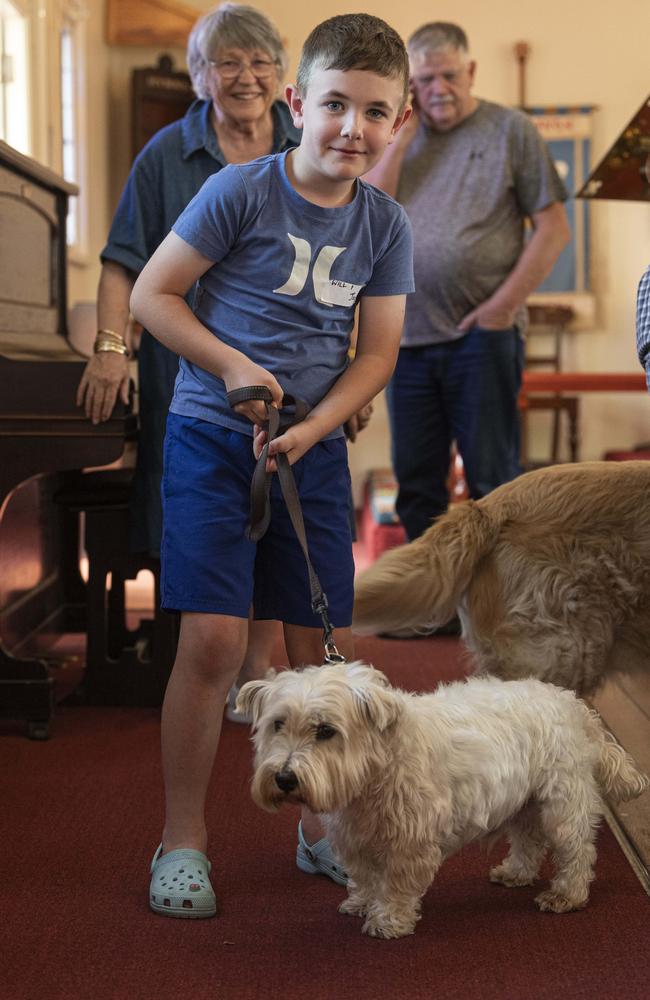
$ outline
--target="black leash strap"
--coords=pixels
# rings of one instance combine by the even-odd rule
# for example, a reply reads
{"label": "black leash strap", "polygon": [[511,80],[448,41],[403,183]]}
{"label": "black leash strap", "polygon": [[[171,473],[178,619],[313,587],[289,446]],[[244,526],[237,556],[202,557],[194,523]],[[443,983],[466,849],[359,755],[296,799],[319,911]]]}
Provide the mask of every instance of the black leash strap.
{"label": "black leash strap", "polygon": [[[283,407],[293,407],[293,413],[285,414],[272,405],[272,395],[267,386],[249,386],[227,392],[228,403],[232,408],[238,403],[261,399],[266,405],[267,427],[267,440],[257,461],[251,482],[250,503],[251,510],[247,536],[252,541],[258,542],[268,529],[270,518],[270,489],[273,474],[265,469],[271,441],[289,427],[302,421],[309,411],[309,405],[287,394],[283,398]],[[274,457],[277,463],[280,486],[292,523],[305,558],[309,577],[312,612],[320,616],[323,626],[324,663],[330,664],[346,662],[344,657],[338,650],[332,638],[333,629],[327,612],[328,602],[310,558],[299,495],[289,461],[284,453],[277,453]]]}

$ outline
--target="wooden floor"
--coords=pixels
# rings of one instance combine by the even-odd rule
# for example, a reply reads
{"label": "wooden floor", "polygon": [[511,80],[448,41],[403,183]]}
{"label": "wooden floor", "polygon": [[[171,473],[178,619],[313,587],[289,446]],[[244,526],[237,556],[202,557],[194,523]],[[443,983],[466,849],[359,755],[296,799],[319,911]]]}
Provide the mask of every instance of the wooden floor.
{"label": "wooden floor", "polygon": [[[631,753],[642,770],[650,776],[650,674],[620,677],[607,683],[592,701],[609,729],[626,749]],[[646,890],[650,896],[650,792],[646,792],[641,798],[632,802],[610,805],[611,815],[609,819],[610,825]]]}

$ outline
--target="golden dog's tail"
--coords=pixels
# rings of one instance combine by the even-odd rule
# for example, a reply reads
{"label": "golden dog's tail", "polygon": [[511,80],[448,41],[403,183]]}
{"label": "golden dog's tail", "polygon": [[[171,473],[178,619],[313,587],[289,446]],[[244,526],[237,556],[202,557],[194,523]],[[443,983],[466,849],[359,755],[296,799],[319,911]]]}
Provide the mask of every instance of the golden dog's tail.
{"label": "golden dog's tail", "polygon": [[355,583],[354,630],[360,633],[394,630],[409,627],[427,631],[444,624],[451,619],[479,561],[496,543],[505,515],[503,511],[496,513],[471,500],[454,506],[418,539],[387,552],[358,577]]}
{"label": "golden dog's tail", "polygon": [[589,711],[588,731],[591,737],[600,745],[600,755],[595,774],[596,779],[602,790],[616,802],[627,801],[639,796],[650,787],[650,779],[638,769],[633,759],[603,726],[596,712]]}

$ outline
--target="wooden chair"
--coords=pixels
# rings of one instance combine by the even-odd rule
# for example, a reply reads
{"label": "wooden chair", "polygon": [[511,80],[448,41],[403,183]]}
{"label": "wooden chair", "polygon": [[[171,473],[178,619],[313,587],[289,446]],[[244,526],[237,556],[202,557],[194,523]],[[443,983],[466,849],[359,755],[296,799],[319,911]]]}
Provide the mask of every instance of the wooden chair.
{"label": "wooden chair", "polygon": [[[560,435],[562,414],[566,414],[568,452],[572,462],[579,461],[579,396],[565,396],[561,393],[541,394],[522,391],[520,399],[521,427],[521,467],[526,470],[542,465],[555,464],[560,461]],[[562,348],[563,338],[574,315],[570,306],[550,305],[528,305],[530,323],[527,336],[525,364],[527,369],[541,368],[557,372],[562,371]],[[552,415],[550,446],[547,460],[531,461],[529,453],[529,414],[538,411],[549,411]],[[544,334],[546,347],[543,353],[536,352],[534,345],[535,338]]]}

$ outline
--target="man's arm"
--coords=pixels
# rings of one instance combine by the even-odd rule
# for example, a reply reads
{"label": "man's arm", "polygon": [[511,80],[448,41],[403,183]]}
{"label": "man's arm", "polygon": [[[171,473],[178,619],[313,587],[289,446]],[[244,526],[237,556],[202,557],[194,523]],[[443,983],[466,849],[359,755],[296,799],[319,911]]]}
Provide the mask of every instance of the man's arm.
{"label": "man's arm", "polygon": [[506,329],[512,326],[518,308],[525,303],[528,297],[550,273],[559,255],[570,239],[570,229],[563,204],[555,202],[532,216],[533,234],[527,242],[514,268],[503,282],[488,299],[464,317],[458,325],[459,330],[466,332],[475,324],[490,329]]}
{"label": "man's arm", "polygon": [[[112,352],[101,352],[91,356],[85,368],[77,390],[76,405],[84,407],[85,414],[96,424],[110,419],[118,394],[126,405],[129,400],[129,367],[127,355]],[[128,350],[131,346],[128,323],[129,315],[129,299],[135,279],[131,273],[119,263],[107,260],[102,266],[97,295],[97,308],[98,328],[111,330],[123,336]]]}
{"label": "man's arm", "polygon": [[310,447],[363,408],[386,385],[392,374],[397,358],[405,313],[405,295],[362,297],[360,304],[358,337],[355,358],[324,398],[318,403],[303,422],[291,428],[271,443],[270,454],[280,451],[286,453],[291,464],[298,460]]}
{"label": "man's arm", "polygon": [[372,169],[363,175],[363,180],[368,182],[395,198],[396,198],[403,163],[406,151],[410,145],[418,129],[419,119],[416,106],[413,105],[411,114],[400,128],[392,142],[390,142],[380,160]]}

